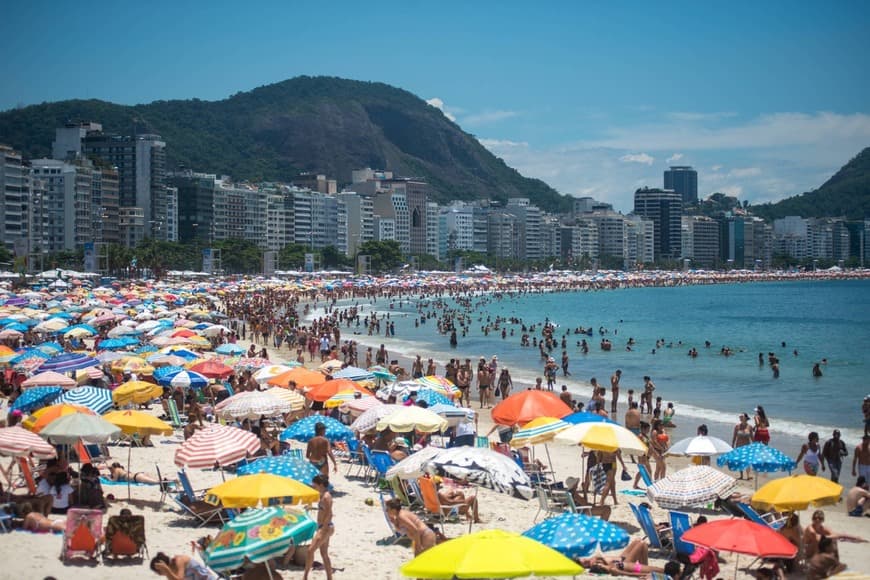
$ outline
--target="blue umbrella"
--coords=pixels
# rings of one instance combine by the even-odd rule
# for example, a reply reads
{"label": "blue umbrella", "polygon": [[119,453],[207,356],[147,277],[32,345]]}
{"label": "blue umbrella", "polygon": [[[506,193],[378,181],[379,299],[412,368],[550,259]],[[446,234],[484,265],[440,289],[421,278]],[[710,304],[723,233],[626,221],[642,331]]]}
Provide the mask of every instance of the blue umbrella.
{"label": "blue umbrella", "polygon": [[66,335],[71,331],[77,329],[82,329],[86,331],[92,335],[95,335],[99,332],[93,326],[86,324],[82,323],[80,324],[76,324],[60,330],[59,329],[58,334],[62,334]]}
{"label": "blue umbrella", "polygon": [[227,343],[221,345],[215,350],[218,354],[231,355],[236,355],[246,353],[245,349],[237,344]]}
{"label": "blue umbrella", "polygon": [[165,352],[166,354],[170,354],[181,357],[189,361],[196,360],[202,357],[198,354],[189,350],[181,348],[175,348],[171,349],[167,349]]}
{"label": "blue umbrella", "polygon": [[563,421],[573,424],[577,424],[589,422],[603,422],[616,424],[616,422],[606,417],[593,413],[579,411],[562,418]]}
{"label": "blue umbrella", "polygon": [[152,374],[152,377],[159,382],[165,377],[176,373],[185,370],[185,368],[180,366],[176,366],[168,366],[156,368]]}
{"label": "blue umbrella", "polygon": [[125,348],[133,344],[137,344],[138,340],[125,337],[113,338],[102,341],[98,345],[101,350],[112,350]]}
{"label": "blue umbrella", "polygon": [[40,372],[51,371],[64,373],[100,365],[100,361],[84,354],[74,353],[66,353],[50,358],[40,366]]}
{"label": "blue umbrella", "polygon": [[209,384],[209,379],[202,374],[184,369],[179,371],[165,375],[157,380],[160,384],[165,386],[180,387],[199,389],[203,388]]}
{"label": "blue umbrella", "polygon": [[570,558],[586,557],[593,553],[599,545],[602,551],[609,551],[625,547],[630,541],[629,534],[620,527],[599,518],[571,512],[563,512],[542,522],[526,531],[522,535],[539,542],[561,553]]}
{"label": "blue umbrella", "polygon": [[57,403],[65,403],[78,405],[86,407],[92,410],[97,414],[101,414],[113,407],[112,394],[110,390],[98,387],[88,386],[70,389],[58,398]]}
{"label": "blue umbrella", "polygon": [[313,477],[320,473],[318,469],[308,461],[298,457],[286,455],[261,458],[238,468],[237,475],[245,475],[261,473],[268,473],[279,476],[288,477],[311,486]]}
{"label": "blue umbrella", "polygon": [[323,423],[326,427],[325,437],[332,442],[340,440],[348,440],[354,437],[353,432],[348,427],[337,420],[330,417],[317,415],[313,415],[299,420],[292,424],[283,431],[279,437],[280,440],[294,439],[303,442],[307,442],[315,436],[314,430],[317,423]]}
{"label": "blue umbrella", "polygon": [[28,413],[49,404],[64,390],[60,387],[53,387],[34,387],[26,389],[14,402],[9,408],[12,410],[19,410],[25,413]]}
{"label": "blue umbrella", "polygon": [[416,391],[417,395],[417,401],[425,401],[429,407],[437,405],[444,405],[453,406],[453,402],[442,394],[430,389],[419,389]]}
{"label": "blue umbrella", "polygon": [[28,331],[28,326],[17,321],[7,324],[4,328],[4,330],[12,330],[24,333]]}
{"label": "blue umbrella", "polygon": [[157,351],[159,349],[154,345],[150,345],[145,345],[138,348],[133,352],[140,355],[147,353],[152,353]]}
{"label": "blue umbrella", "polygon": [[27,359],[34,358],[40,358],[46,360],[50,359],[52,355],[47,354],[43,351],[37,348],[28,348],[13,358],[9,361],[13,366],[18,363]]}
{"label": "blue umbrella", "polygon": [[750,468],[758,472],[792,471],[796,465],[795,461],[777,449],[760,443],[754,443],[738,447],[727,453],[720,456],[717,460],[717,466],[726,466],[733,471],[743,470]]}
{"label": "blue umbrella", "polygon": [[331,374],[335,379],[344,378],[355,381],[372,380],[375,376],[370,372],[361,368],[350,366]]}
{"label": "blue umbrella", "polygon": [[36,348],[50,355],[57,354],[64,352],[64,347],[56,342],[45,342],[41,344],[36,346]]}

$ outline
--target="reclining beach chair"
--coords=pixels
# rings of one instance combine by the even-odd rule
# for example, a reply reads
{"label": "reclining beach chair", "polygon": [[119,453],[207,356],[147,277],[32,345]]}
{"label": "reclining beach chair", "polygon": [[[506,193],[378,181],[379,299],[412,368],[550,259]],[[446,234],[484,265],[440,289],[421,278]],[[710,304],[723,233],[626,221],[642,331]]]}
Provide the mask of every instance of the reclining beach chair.
{"label": "reclining beach chair", "polygon": [[670,540],[666,535],[670,528],[660,529],[654,523],[649,507],[642,504],[639,505],[628,503],[649,543],[650,549],[665,553],[671,552],[666,545],[670,546]]}
{"label": "reclining beach chair", "polygon": [[681,579],[686,579],[690,578],[697,566],[691,562],[690,558],[695,551],[695,545],[682,540],[683,534],[692,527],[690,515],[684,512],[670,511],[669,516],[671,527],[671,537],[673,541],[673,546],[676,557],[679,562],[685,566],[681,574]]}
{"label": "reclining beach chair", "polygon": [[778,530],[784,526],[788,519],[788,517],[783,517],[779,514],[775,512],[768,512],[764,514],[760,514],[749,504],[738,502],[737,505],[742,511],[747,519],[775,530]]}
{"label": "reclining beach chair", "polygon": [[61,558],[65,563],[70,558],[82,556],[91,559],[98,559],[100,552],[100,540],[102,536],[102,512],[98,510],[72,508],[68,510],[61,552]]}
{"label": "reclining beach chair", "polygon": [[[417,480],[425,509],[428,513],[437,518],[443,535],[444,531],[444,525],[447,520],[458,521],[460,514],[460,508],[463,506],[443,506],[438,497],[434,480],[427,477],[422,477]],[[469,532],[471,527],[469,523]]]}
{"label": "reclining beach chair", "polygon": [[644,465],[638,464],[637,466],[642,480],[644,484],[648,487],[652,486],[654,482],[653,481],[648,471]]}
{"label": "reclining beach chair", "polygon": [[385,499],[383,494],[378,494],[381,507],[386,521],[391,534],[392,535],[378,542],[385,545],[392,545],[407,537],[407,535],[401,532],[395,527],[390,519],[387,511]]}
{"label": "reclining beach chair", "polygon": [[361,448],[361,444],[359,440],[353,439],[348,442],[348,467],[345,476],[349,477],[353,469],[356,468],[356,477],[361,477],[364,473],[367,467],[364,455]]}
{"label": "reclining beach chair", "polygon": [[539,508],[535,515],[533,522],[537,522],[539,516],[543,512],[545,519],[565,511],[565,504],[555,501],[548,492],[546,488],[540,485],[536,485],[535,488],[537,497],[539,504]]}
{"label": "reclining beach chair", "polygon": [[395,462],[386,451],[370,451],[367,446],[363,446],[363,452],[368,462],[372,472],[370,475],[375,485],[379,485],[382,480],[384,480],[387,471]]}
{"label": "reclining beach chair", "polygon": [[145,559],[148,555],[148,551],[145,536],[145,521],[143,515],[116,515],[110,517],[105,530],[105,544],[102,558],[112,557],[139,558]]}
{"label": "reclining beach chair", "polygon": [[182,512],[194,516],[199,522],[198,527],[214,521],[224,522],[221,506],[214,505],[205,501],[201,489],[199,494],[195,492],[185,471],[182,470],[178,472],[179,481],[182,486],[182,492],[173,498],[177,505],[181,508]]}
{"label": "reclining beach chair", "polygon": [[168,410],[170,418],[170,422],[173,428],[177,429],[181,428],[183,424],[180,418],[178,409],[175,400],[170,396],[166,401]]}
{"label": "reclining beach chair", "polygon": [[11,531],[13,516],[14,518],[14,508],[12,503],[0,504],[0,532],[7,533]]}

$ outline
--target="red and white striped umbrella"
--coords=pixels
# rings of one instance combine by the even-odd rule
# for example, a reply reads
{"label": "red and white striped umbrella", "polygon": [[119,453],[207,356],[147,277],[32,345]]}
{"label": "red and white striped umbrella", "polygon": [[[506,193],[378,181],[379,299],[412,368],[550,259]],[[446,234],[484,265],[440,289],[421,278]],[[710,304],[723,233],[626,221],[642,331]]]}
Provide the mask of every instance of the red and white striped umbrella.
{"label": "red and white striped umbrella", "polygon": [[235,463],[256,452],[260,449],[260,441],[253,433],[233,427],[218,425],[213,425],[205,429],[198,431],[176,451],[174,461],[178,467],[209,468],[216,464],[227,465]]}
{"label": "red and white striped umbrella", "polygon": [[56,452],[54,447],[39,436],[19,426],[14,426],[0,429],[0,455],[13,456],[30,456],[43,459],[51,458],[56,456]]}

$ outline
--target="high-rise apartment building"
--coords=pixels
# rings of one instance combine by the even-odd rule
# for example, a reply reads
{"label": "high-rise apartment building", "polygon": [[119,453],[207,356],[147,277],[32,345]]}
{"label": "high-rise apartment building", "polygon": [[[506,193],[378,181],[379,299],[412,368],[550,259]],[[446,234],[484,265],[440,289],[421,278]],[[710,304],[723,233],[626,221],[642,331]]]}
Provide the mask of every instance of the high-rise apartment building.
{"label": "high-rise apartment building", "polygon": [[27,178],[29,171],[20,154],[7,145],[0,145],[0,229],[0,241],[9,251],[14,251],[16,243],[23,244],[17,240],[27,239],[29,233],[28,215],[30,195],[27,186]]}
{"label": "high-rise apartment building", "polygon": [[624,231],[623,252],[624,268],[629,271],[640,265],[652,263],[655,258],[655,226],[653,221],[637,215],[630,215],[624,217]]}
{"label": "high-rise apartment building", "polygon": [[31,171],[34,179],[39,180],[44,184],[44,192],[38,204],[34,206],[34,211],[41,213],[33,218],[41,227],[31,235],[31,251],[42,252],[57,252],[76,249],[93,240],[93,218],[91,208],[94,170],[90,164],[82,160],[72,163],[51,159],[38,159],[31,162]]}
{"label": "high-rise apartment building", "polygon": [[520,259],[521,250],[520,246],[521,240],[519,218],[513,213],[501,208],[491,208],[488,214],[488,254],[497,259],[508,259],[515,260]]}
{"label": "high-rise apartment building", "polygon": [[647,187],[636,190],[634,200],[634,213],[640,216],[651,220],[654,225],[655,247],[655,260],[675,260],[681,256],[681,224],[682,202],[680,195],[674,191]]}
{"label": "high-rise apartment building", "polygon": [[682,216],[682,257],[692,259],[692,268],[712,268],[718,263],[720,254],[719,241],[719,223],[710,218],[703,216]]}
{"label": "high-rise apartment building", "polygon": [[372,197],[361,195],[355,192],[346,191],[336,195],[340,202],[344,204],[344,210],[346,217],[346,248],[345,255],[351,257],[356,255],[361,245],[374,239],[373,201]]}
{"label": "high-rise apartment building", "polygon": [[697,180],[698,176],[697,171],[690,166],[671,166],[669,170],[664,171],[664,189],[674,191],[680,195],[683,204],[698,204]]}
{"label": "high-rise apartment building", "polygon": [[532,261],[544,258],[544,246],[542,242],[541,219],[541,210],[536,206],[532,205],[528,198],[510,198],[503,211],[512,214],[517,218],[516,222],[518,241],[518,259]]}

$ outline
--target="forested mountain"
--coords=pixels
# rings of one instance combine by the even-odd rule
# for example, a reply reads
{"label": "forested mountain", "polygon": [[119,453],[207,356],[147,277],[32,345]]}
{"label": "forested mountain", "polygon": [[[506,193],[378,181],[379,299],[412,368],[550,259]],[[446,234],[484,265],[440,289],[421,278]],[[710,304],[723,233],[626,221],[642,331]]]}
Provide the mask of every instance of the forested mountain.
{"label": "forested mountain", "polygon": [[161,101],[129,107],[97,100],[72,100],[34,105],[0,113],[0,140],[32,158],[50,155],[55,127],[69,121],[86,120],[102,123],[105,131],[128,135],[135,129],[160,134],[167,143],[167,156],[170,168],[186,167],[196,170],[230,175],[236,179],[288,181],[301,172],[324,173],[344,184],[350,181],[352,170],[367,167],[391,170],[400,176],[425,178],[432,186],[435,201],[490,198],[499,200],[521,196],[552,212],[570,209],[570,200],[539,180],[521,176],[435,108],[409,92],[385,84],[326,77],[299,77],[237,94],[221,101],[183,100]]}

